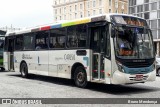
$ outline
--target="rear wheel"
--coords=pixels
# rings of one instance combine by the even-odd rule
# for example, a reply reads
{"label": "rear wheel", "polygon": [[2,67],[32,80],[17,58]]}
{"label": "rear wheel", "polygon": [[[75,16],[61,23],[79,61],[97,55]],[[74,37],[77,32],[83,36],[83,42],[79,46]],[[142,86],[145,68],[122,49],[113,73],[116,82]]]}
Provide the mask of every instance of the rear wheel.
{"label": "rear wheel", "polygon": [[84,88],[87,84],[87,77],[86,72],[84,68],[85,67],[80,66],[76,68],[74,75],[74,81],[76,85],[77,86],[81,88]]}
{"label": "rear wheel", "polygon": [[23,78],[27,78],[28,76],[28,68],[26,63],[22,63],[20,69],[21,75]]}

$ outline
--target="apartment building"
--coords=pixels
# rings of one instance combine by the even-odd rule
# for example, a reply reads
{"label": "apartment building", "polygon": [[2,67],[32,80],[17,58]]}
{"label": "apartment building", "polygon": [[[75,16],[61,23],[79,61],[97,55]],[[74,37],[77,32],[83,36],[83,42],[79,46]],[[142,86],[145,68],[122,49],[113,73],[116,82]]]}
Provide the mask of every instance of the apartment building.
{"label": "apartment building", "polygon": [[80,18],[92,16],[100,14],[109,13],[122,13],[127,14],[128,12],[128,0],[53,0],[53,7],[54,17],[54,21],[65,20],[70,20]]}
{"label": "apartment building", "polygon": [[133,15],[141,17],[146,19],[147,20],[150,27],[152,31],[154,42],[155,48],[158,56],[159,54],[160,56],[160,0],[129,0],[129,14],[133,14]]}

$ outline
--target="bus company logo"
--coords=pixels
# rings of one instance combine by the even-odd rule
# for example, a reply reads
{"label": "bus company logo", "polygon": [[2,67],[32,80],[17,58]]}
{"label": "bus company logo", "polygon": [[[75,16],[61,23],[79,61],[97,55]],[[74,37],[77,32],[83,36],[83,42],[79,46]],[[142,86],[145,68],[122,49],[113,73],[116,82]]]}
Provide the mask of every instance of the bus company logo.
{"label": "bus company logo", "polygon": [[64,57],[65,60],[75,60],[75,55],[73,54],[65,54]]}
{"label": "bus company logo", "polygon": [[32,59],[32,57],[31,56],[26,54],[22,54],[22,59]]}
{"label": "bus company logo", "polygon": [[25,54],[22,54],[22,59],[25,59]]}
{"label": "bus company logo", "polygon": [[2,104],[12,104],[11,101],[11,99],[2,99]]}

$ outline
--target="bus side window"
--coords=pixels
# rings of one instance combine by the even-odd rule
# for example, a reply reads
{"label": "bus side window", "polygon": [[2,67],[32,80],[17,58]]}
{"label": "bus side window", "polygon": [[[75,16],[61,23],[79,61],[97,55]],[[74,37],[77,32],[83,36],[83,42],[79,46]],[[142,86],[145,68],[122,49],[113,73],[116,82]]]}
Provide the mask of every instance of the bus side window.
{"label": "bus side window", "polygon": [[78,25],[77,27],[76,34],[77,32],[78,43],[78,47],[86,47],[87,41],[87,26],[85,25]]}
{"label": "bus side window", "polygon": [[51,49],[60,48],[65,48],[65,35],[66,37],[65,33],[66,35],[66,29],[64,28],[56,28],[58,29],[54,29],[50,30],[50,34],[49,45]]}
{"label": "bus side window", "polygon": [[70,48],[75,48],[86,47],[87,37],[87,30],[85,29],[87,29],[86,25],[82,25],[84,24],[80,25],[72,26],[68,27],[67,32],[67,47]]}
{"label": "bus side window", "polygon": [[26,50],[33,50],[35,46],[34,43],[35,45],[35,39],[34,38],[35,34],[33,33],[27,33],[29,34],[25,34],[24,37],[24,45],[23,49]]}
{"label": "bus side window", "polygon": [[59,42],[58,36],[57,38],[56,36],[56,41],[54,45],[55,48],[61,48],[62,47],[60,43]]}
{"label": "bus side window", "polygon": [[[17,37],[16,35],[15,46],[15,50],[17,50],[18,51],[23,49],[23,35],[18,35]],[[13,47],[12,45],[11,48]]]}
{"label": "bus side window", "polygon": [[38,32],[36,35],[36,43],[35,47],[36,45],[36,50],[39,50],[44,49],[42,50],[48,49],[48,37],[49,33],[45,31],[40,31],[42,32]]}
{"label": "bus side window", "polygon": [[77,39],[76,30],[76,26],[70,26],[69,28],[68,26],[67,33],[67,39],[68,39],[67,43],[67,47],[72,48],[77,47]]}

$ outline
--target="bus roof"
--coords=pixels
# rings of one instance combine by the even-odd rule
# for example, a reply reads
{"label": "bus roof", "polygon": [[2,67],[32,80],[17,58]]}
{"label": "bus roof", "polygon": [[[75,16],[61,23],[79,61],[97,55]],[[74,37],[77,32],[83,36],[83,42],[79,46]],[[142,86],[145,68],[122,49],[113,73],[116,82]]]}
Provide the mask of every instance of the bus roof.
{"label": "bus roof", "polygon": [[59,22],[57,23],[53,23],[46,25],[36,27],[24,29],[19,31],[12,32],[8,32],[6,35],[6,36],[17,35],[27,33],[39,31],[42,31],[52,29],[61,28],[63,27],[75,25],[88,23],[93,22],[102,21],[106,20],[106,21],[110,22],[110,16],[117,15],[124,16],[128,16],[142,19],[144,18],[137,17],[132,15],[124,14],[111,13],[109,14],[103,14],[89,17],[83,18],[72,20]]}

